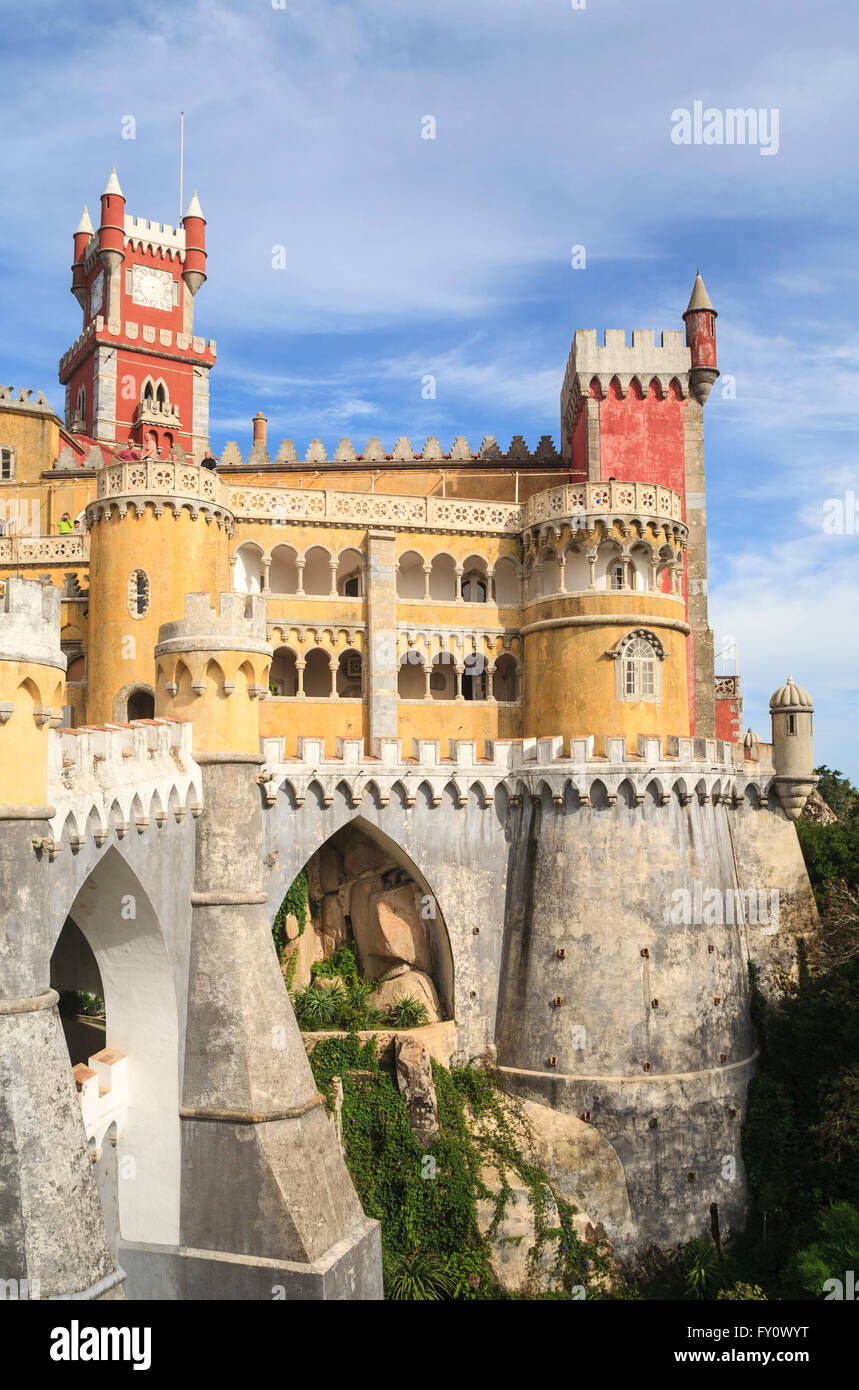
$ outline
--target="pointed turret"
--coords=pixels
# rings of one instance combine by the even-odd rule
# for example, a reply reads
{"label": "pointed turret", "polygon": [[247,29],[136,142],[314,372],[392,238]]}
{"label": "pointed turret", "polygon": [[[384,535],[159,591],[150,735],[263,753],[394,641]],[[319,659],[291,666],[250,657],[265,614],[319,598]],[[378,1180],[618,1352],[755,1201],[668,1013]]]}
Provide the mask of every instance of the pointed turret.
{"label": "pointed turret", "polygon": [[183,225],[185,232],[185,255],[183,273],[183,279],[193,297],[206,279],[205,220],[195,189],[183,219]]}
{"label": "pointed turret", "polygon": [[716,356],[715,320],[718,315],[711,302],[699,270],[698,269],[688,305],[683,317],[686,324],[686,343],[691,352],[690,387],[692,394],[702,407],[705,403],[713,384],[719,375]]}
{"label": "pointed turret", "polygon": [[114,300],[118,305],[118,282],[116,278],[119,267],[125,258],[124,240],[125,200],[114,165],[101,198],[101,223],[98,234],[100,259],[105,267],[109,278],[116,286],[108,295],[107,316],[112,316],[115,311]]}
{"label": "pointed turret", "polygon": [[86,204],[77,228],[74,234],[74,257],[72,267],[73,281],[71,289],[82,309],[86,309],[87,293],[87,288],[84,270],[84,259],[87,246],[93,235],[93,228]]}
{"label": "pointed turret", "polygon": [[109,195],[117,195],[124,198],[121,187],[118,180],[115,165],[113,165],[107,183],[103,192],[102,197]]}
{"label": "pointed turret", "polygon": [[94,231],[89,214],[87,205],[85,204],[75,235],[85,233],[88,238],[92,236]]}
{"label": "pointed turret", "polygon": [[776,690],[770,700],[772,728],[773,758],[776,775],[774,780],[782,806],[789,819],[797,820],[817,780],[814,770],[813,733],[813,706],[811,697],[807,691],[795,683],[792,676],[788,676],[786,683]]}

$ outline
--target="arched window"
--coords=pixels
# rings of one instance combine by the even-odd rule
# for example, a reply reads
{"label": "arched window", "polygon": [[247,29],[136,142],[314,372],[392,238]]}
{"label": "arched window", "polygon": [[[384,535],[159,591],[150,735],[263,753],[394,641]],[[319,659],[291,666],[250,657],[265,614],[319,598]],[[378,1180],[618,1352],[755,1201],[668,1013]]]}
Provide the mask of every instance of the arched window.
{"label": "arched window", "polygon": [[624,692],[626,700],[655,698],[657,679],[657,660],[655,652],[651,644],[642,638],[636,638],[626,645],[623,658],[624,668]]}
{"label": "arched window", "polygon": [[298,686],[296,655],[291,649],[284,647],[278,647],[274,653],[270,672],[269,683],[270,693],[278,697],[296,697]]}
{"label": "arched window", "polygon": [[308,654],[306,660],[303,685],[305,695],[309,698],[329,698],[332,693],[332,674],[328,652],[320,648],[314,648]]}
{"label": "arched window", "polygon": [[496,659],[493,681],[493,693],[497,702],[515,702],[518,697],[518,683],[516,663],[513,657],[506,652]]}
{"label": "arched window", "polygon": [[165,385],[163,382],[159,382],[156,393],[156,400],[160,406],[164,406],[167,402],[167,393]]}
{"label": "arched window", "polygon": [[154,398],[154,385],[151,378],[147,378],[144,384],[142,394],[142,402],[151,402]]}
{"label": "arched window", "polygon": [[463,565],[460,593],[463,600],[467,602],[487,603],[488,595],[488,585],[486,573],[486,564],[482,557],[475,555],[468,556]]}
{"label": "arched window", "polygon": [[667,654],[658,637],[647,629],[637,629],[623,637],[610,654],[617,660],[616,699],[621,702],[640,701],[659,702],[661,698],[661,665]]}
{"label": "arched window", "polygon": [[398,695],[400,699],[410,699],[421,700],[426,698],[426,684],[425,665],[422,657],[414,648],[401,655],[398,673]]}
{"label": "arched window", "polygon": [[77,394],[75,412],[78,419],[83,423],[86,418],[86,394],[85,387],[81,386],[78,390]]}
{"label": "arched window", "polygon": [[127,717],[128,721],[154,718],[154,696],[149,689],[140,688],[131,692],[128,698],[127,711]]}
{"label": "arched window", "polygon": [[349,650],[340,654],[336,675],[336,692],[339,697],[349,699],[361,699],[363,695],[363,665],[361,652],[355,650]]}
{"label": "arched window", "polygon": [[485,659],[481,653],[472,652],[465,657],[461,683],[462,696],[466,701],[485,700],[487,696],[486,664]]}

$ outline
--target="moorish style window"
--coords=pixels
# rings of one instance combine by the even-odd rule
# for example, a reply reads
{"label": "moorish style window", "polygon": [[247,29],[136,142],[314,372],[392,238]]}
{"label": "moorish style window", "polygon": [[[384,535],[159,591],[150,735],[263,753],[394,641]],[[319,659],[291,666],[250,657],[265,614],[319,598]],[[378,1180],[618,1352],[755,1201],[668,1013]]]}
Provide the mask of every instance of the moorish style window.
{"label": "moorish style window", "polygon": [[656,654],[650,643],[643,639],[637,638],[627,645],[624,654],[624,693],[626,699],[654,699],[656,692]]}
{"label": "moorish style window", "polygon": [[150,604],[150,586],[147,574],[141,569],[135,569],[129,576],[127,588],[127,600],[129,614],[134,618],[142,618],[148,612]]}
{"label": "moorish style window", "polygon": [[616,699],[620,702],[659,702],[661,698],[661,665],[668,655],[658,637],[650,630],[638,629],[626,634],[608,655],[616,661]]}

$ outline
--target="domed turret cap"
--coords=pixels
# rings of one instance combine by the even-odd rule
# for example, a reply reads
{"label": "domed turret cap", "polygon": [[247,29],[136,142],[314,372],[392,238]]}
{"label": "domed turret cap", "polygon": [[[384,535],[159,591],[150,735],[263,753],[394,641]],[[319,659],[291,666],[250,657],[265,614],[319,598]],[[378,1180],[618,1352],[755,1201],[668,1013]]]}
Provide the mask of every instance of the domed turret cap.
{"label": "domed turret cap", "polygon": [[792,708],[812,710],[813,706],[811,697],[808,692],[794,682],[792,676],[788,676],[787,682],[774,693],[770,701],[770,711]]}
{"label": "domed turret cap", "polygon": [[760,744],[761,741],[758,735],[749,726],[744,738],[744,747],[750,748],[757,744]]}

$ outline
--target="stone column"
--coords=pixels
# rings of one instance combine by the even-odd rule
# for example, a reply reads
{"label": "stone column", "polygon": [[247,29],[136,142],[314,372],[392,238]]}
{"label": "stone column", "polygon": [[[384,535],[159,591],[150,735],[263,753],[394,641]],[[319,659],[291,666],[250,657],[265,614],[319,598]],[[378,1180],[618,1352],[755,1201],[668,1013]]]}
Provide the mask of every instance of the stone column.
{"label": "stone column", "polygon": [[51,724],[60,722],[61,684],[67,663],[60,649],[60,592],[55,587],[10,576],[0,597],[0,1279],[16,1281],[18,1298],[121,1298],[124,1275],[111,1256],[65,1039],[57,1010],[58,995],[50,987],[50,960],[58,927],[53,910],[52,860],[57,852],[49,822],[56,813],[48,801]]}
{"label": "stone column", "polygon": [[51,955],[48,851],[34,851],[33,839],[51,838],[48,820],[54,808],[46,806],[0,807],[0,955],[4,958],[0,978],[0,1270],[4,1280],[17,1280],[19,1298],[123,1299],[123,1273],[111,1256],[68,1052],[57,1008],[58,995],[49,985]]}
{"label": "stone column", "polygon": [[424,579],[424,600],[428,602],[430,599],[430,587],[431,565],[423,565]]}
{"label": "stone column", "polygon": [[270,579],[271,559],[264,556],[261,562],[262,568],[261,593],[268,595],[271,591],[270,586]]}
{"label": "stone column", "polygon": [[374,748],[376,738],[397,738],[397,662],[395,533],[378,530],[369,530],[367,546],[367,614],[368,636],[367,686],[370,750]]}
{"label": "stone column", "polygon": [[330,578],[329,597],[337,598],[337,580],[338,560],[330,560]]}
{"label": "stone column", "polygon": [[[261,755],[202,752],[204,812],[198,820],[184,1081],[181,1107],[183,1160],[181,1243],[186,1250],[217,1252],[218,1259],[239,1255],[248,1259],[312,1264],[335,1253],[342,1259],[367,1227],[322,1098],[317,1091],[277,961],[262,881],[262,809],[257,777]],[[277,1277],[263,1268],[262,1282],[278,1283]]]}
{"label": "stone column", "polygon": [[304,697],[304,687],[303,683],[304,673],[306,662],[297,660],[296,665],[297,680],[296,697]]}
{"label": "stone column", "polygon": [[306,561],[302,558],[297,558],[296,562],[297,576],[297,584],[296,593],[300,595],[304,593],[304,586],[303,575]]}
{"label": "stone column", "polygon": [[709,626],[708,595],[707,535],[703,425],[703,408],[691,395],[684,410],[684,436],[686,492],[686,523],[688,528],[687,613],[693,632],[688,640],[692,643],[694,680],[694,732],[697,737],[715,738],[715,666],[713,633]]}
{"label": "stone column", "polygon": [[432,670],[432,662],[429,653],[424,664],[425,686],[425,692],[424,699],[432,699],[430,686]]}

